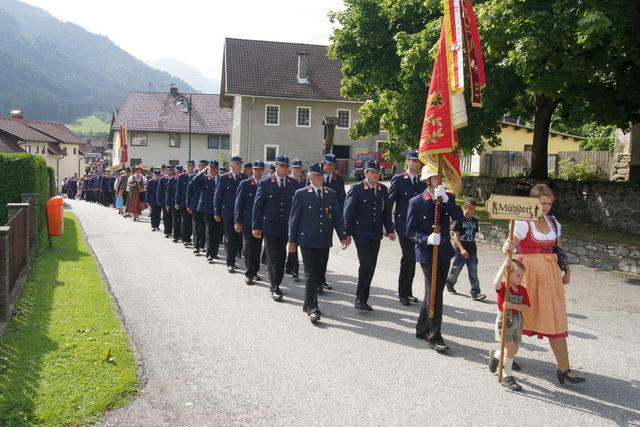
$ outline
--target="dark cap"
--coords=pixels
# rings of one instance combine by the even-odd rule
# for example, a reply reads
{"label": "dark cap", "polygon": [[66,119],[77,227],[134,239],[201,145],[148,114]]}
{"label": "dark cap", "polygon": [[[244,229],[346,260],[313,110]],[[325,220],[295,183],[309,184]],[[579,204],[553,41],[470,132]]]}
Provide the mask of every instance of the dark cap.
{"label": "dark cap", "polygon": [[217,168],[219,166],[219,162],[217,160],[213,160],[207,163],[209,164],[209,165]]}
{"label": "dark cap", "polygon": [[310,165],[308,168],[308,173],[313,174],[324,174],[323,170],[322,165],[321,163],[317,163]]}
{"label": "dark cap", "polygon": [[265,163],[261,160],[257,160],[253,162],[252,167],[253,168],[259,168],[264,169],[265,167]]}
{"label": "dark cap", "polygon": [[275,169],[275,164],[276,163],[272,162],[269,167],[269,169],[271,172],[275,172],[276,168]]}
{"label": "dark cap", "polygon": [[174,170],[174,166],[170,165],[165,166],[165,169],[168,170],[172,171]]}
{"label": "dark cap", "polygon": [[184,170],[183,166],[181,165],[179,165],[175,167],[175,169],[176,171],[183,172]]}
{"label": "dark cap", "polygon": [[336,155],[332,153],[330,153],[324,155],[323,160],[324,162],[334,164],[337,162],[336,159]]}
{"label": "dark cap", "polygon": [[187,165],[190,165],[195,166],[195,161],[191,160],[190,159],[187,163]]}
{"label": "dark cap", "polygon": [[376,160],[368,160],[365,164],[365,170],[380,170],[380,165],[378,161]]}
{"label": "dark cap", "polygon": [[293,159],[291,162],[291,167],[302,167],[302,161],[298,159]]}
{"label": "dark cap", "polygon": [[220,167],[222,168],[219,168],[219,173],[222,174],[226,173],[228,170],[228,169],[224,167]]}
{"label": "dark cap", "polygon": [[278,164],[289,164],[289,160],[288,156],[284,155],[278,155],[275,162]]}
{"label": "dark cap", "polygon": [[154,169],[153,172],[155,175],[160,175],[161,173],[162,172],[158,169]]}
{"label": "dark cap", "polygon": [[203,165],[205,166],[209,164],[210,163],[206,160],[200,160],[199,163],[199,165]]}
{"label": "dark cap", "polygon": [[409,150],[407,153],[407,159],[410,160],[417,160],[419,159],[418,152],[417,150]]}
{"label": "dark cap", "polygon": [[251,169],[253,166],[254,165],[250,162],[248,162],[244,164],[243,169]]}
{"label": "dark cap", "polygon": [[230,160],[230,162],[237,162],[242,163],[242,158],[239,156],[232,156]]}

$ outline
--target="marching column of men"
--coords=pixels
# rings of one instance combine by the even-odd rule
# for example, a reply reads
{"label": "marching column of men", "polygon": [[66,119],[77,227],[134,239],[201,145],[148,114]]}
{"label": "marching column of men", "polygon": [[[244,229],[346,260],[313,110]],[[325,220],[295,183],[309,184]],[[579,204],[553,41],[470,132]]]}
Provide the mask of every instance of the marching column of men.
{"label": "marching column of men", "polygon": [[[260,160],[243,165],[240,156],[231,157],[229,172],[218,167],[218,162],[201,160],[196,171],[194,161],[187,162],[187,171],[180,166],[167,166],[155,171],[146,186],[145,200],[150,207],[151,231],[159,230],[161,216],[166,237],[189,245],[193,238],[194,254],[206,251],[206,259],[211,263],[218,258],[218,249],[225,235],[226,267],[233,274],[243,242],[245,249],[245,282],[250,285],[259,280],[260,251],[265,241],[271,299],[278,301],[283,299],[281,285],[285,272],[297,278],[299,271],[298,247],[301,252],[306,276],[304,310],[313,323],[321,318],[317,295],[332,288],[326,282],[327,264],[334,230],[345,249],[354,240],[359,262],[355,309],[373,311],[368,301],[382,238],[396,239],[396,231],[402,251],[398,281],[398,301],[404,305],[418,302],[411,291],[417,261],[424,272],[425,295],[416,326],[416,338],[427,340],[433,349],[444,352],[447,348],[441,333],[443,292],[453,250],[449,240],[450,222],[462,220],[462,210],[455,204],[455,197],[440,182],[436,171],[429,166],[422,166],[416,150],[407,153],[407,170],[392,177],[390,190],[380,182],[380,164],[374,160],[365,162],[365,180],[351,186],[347,195],[343,179],[335,170],[337,157],[333,154],[324,155],[322,163],[309,165],[307,178],[302,177],[302,163],[295,158],[290,165],[288,156],[278,155],[270,174],[264,177],[265,163]],[[99,203],[109,203],[114,192],[119,193],[130,172],[123,172],[117,179],[106,173],[83,180],[82,198]],[[431,283],[432,253],[435,245],[440,245],[436,283]],[[435,314],[431,320],[428,313],[431,286],[435,286]],[[433,233],[436,206],[440,209],[441,234]],[[73,180],[68,180],[66,189],[73,194]]]}

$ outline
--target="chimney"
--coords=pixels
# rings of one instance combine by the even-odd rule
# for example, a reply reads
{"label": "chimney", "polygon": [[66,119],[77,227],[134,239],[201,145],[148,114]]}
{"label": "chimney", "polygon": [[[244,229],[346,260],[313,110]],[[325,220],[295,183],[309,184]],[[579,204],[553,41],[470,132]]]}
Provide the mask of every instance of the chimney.
{"label": "chimney", "polygon": [[178,88],[172,83],[170,86],[170,94],[174,96],[178,95]]}
{"label": "chimney", "polygon": [[308,53],[304,52],[298,52],[298,73],[297,75],[298,83],[305,84],[309,84],[308,65]]}
{"label": "chimney", "polygon": [[14,109],[16,110],[11,110],[11,118],[19,119],[23,119],[24,118],[22,110]]}

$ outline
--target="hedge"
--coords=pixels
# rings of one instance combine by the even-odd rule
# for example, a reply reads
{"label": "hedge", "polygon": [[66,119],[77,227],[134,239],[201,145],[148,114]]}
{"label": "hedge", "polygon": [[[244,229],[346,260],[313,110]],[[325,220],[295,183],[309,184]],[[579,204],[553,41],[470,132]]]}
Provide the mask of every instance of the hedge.
{"label": "hedge", "polygon": [[51,167],[47,167],[48,176],[49,192],[49,197],[53,197],[57,195],[57,186],[55,172],[53,168]]}
{"label": "hedge", "polygon": [[0,225],[6,224],[8,218],[6,204],[9,203],[17,203],[21,202],[21,193],[38,193],[38,228],[41,229],[45,224],[45,203],[49,198],[50,191],[49,176],[46,163],[44,159],[38,156],[26,153],[0,153]]}

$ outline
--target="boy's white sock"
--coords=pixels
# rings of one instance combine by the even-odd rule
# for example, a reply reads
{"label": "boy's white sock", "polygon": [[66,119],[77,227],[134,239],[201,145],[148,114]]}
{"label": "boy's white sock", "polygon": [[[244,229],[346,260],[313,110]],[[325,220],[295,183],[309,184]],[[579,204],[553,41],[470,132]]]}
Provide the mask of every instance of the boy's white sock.
{"label": "boy's white sock", "polygon": [[496,350],[495,354],[494,352],[494,357],[499,360],[500,360],[500,356],[501,354],[500,350]]}
{"label": "boy's white sock", "polygon": [[504,363],[504,377],[512,376],[512,370],[513,358],[505,358]]}

